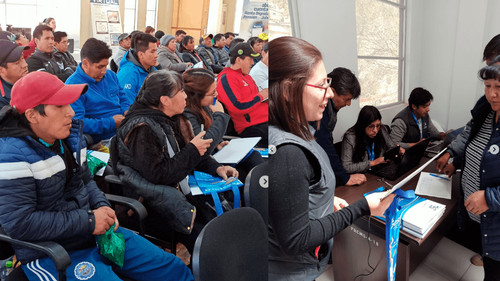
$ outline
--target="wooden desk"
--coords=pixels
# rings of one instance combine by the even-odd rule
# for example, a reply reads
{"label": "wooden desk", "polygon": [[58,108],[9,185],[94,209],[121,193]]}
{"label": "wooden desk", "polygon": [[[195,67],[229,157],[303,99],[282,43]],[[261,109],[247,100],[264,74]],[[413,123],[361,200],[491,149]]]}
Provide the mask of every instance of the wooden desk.
{"label": "wooden desk", "polygon": [[[340,233],[335,236],[332,255],[335,280],[353,280],[357,275],[372,272],[367,262],[369,250],[371,247],[370,264],[377,269],[367,277],[360,277],[355,280],[387,280],[387,271],[385,237],[385,223],[377,218],[366,216],[355,221],[353,225],[348,227]],[[445,213],[436,223],[425,237],[421,239],[401,230],[399,239],[396,274],[396,280],[409,280],[409,276],[440,240],[456,219],[456,210],[459,197],[459,174],[453,176],[452,191],[452,200],[423,196],[432,200],[446,205]],[[359,186],[344,186],[336,188],[335,196],[343,198],[349,203],[353,203],[363,196],[363,194],[382,186],[388,187],[383,183],[376,180],[380,177],[367,173],[367,182]],[[418,174],[401,188],[404,190],[415,189],[419,178]],[[414,168],[395,181],[386,181],[394,185],[418,168]],[[423,170],[427,172],[436,172],[435,163],[431,163]],[[422,158],[421,165],[430,159]]]}

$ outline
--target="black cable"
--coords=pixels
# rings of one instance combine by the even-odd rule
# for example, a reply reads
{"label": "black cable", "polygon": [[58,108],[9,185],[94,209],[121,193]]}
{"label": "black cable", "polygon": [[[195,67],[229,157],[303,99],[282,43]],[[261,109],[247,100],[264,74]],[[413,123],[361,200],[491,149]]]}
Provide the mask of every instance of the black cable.
{"label": "black cable", "polygon": [[355,280],[360,277],[365,277],[371,275],[377,268],[380,263],[378,263],[375,267],[371,266],[370,262],[371,250],[372,250],[370,240],[371,228],[370,219],[371,221],[371,216],[369,216],[368,221],[368,233],[367,240],[369,248],[369,250],[367,258],[367,263],[371,270],[371,272],[363,274],[360,274],[354,277],[353,280]]}

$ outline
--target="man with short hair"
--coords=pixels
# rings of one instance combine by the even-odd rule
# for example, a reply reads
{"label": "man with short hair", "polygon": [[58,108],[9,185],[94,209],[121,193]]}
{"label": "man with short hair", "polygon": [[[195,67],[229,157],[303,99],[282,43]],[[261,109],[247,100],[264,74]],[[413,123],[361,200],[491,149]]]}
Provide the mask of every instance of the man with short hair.
{"label": "man with short hair", "polygon": [[68,37],[66,32],[58,31],[54,33],[54,45],[57,50],[54,55],[61,57],[61,59],[65,61],[65,64],[75,69],[78,65],[74,58],[68,51]]}
{"label": "man with short hair", "polygon": [[206,35],[202,35],[200,39],[200,43],[196,51],[201,58],[208,64],[207,67],[210,70],[215,73],[219,73],[223,70],[223,66],[219,65],[219,61],[212,48],[212,43],[213,35],[211,34],[204,34]]}
{"label": "man with short hair", "polygon": [[253,57],[257,56],[248,43],[240,43],[231,50],[230,57],[231,67],[227,67],[218,75],[217,84],[218,99],[223,103],[233,121],[235,130],[242,137],[260,137],[262,138],[258,145],[261,147],[267,147],[268,143],[268,105],[265,101],[268,97],[268,90],[265,89],[259,93],[257,85],[249,74],[253,64]]}
{"label": "man with short hair", "polygon": [[[314,135],[318,144],[324,149],[328,156],[333,170],[335,174],[337,186],[347,185],[349,186],[361,184],[366,181],[366,176],[362,174],[353,174],[349,175],[344,168],[334,146],[333,134],[337,121],[337,114],[340,109],[346,106],[351,106],[351,99],[357,99],[360,95],[361,91],[359,82],[355,75],[349,69],[338,67],[326,76],[331,79],[331,88],[334,93],[333,98],[329,100],[320,122],[320,126]],[[311,125],[316,126],[316,122],[312,122]]]}
{"label": "man with short hair", "polygon": [[224,35],[226,43],[225,41],[224,51],[225,50],[228,54],[230,51],[230,47],[231,41],[235,38],[235,34],[231,32],[226,32]]}
{"label": "man with short hair", "polygon": [[36,47],[35,52],[26,60],[29,72],[38,71],[45,71],[57,76],[63,83],[75,71],[59,57],[54,55],[54,37],[52,27],[45,25],[38,25],[33,32],[33,36]]}
{"label": "man with short hair", "polygon": [[122,59],[124,55],[131,47],[131,34],[126,33],[122,33],[118,38],[119,43],[119,47],[116,53],[113,57],[112,59],[115,63],[119,70],[119,66]]}
{"label": "man with short hair", "polygon": [[0,109],[4,107],[9,105],[11,97],[11,90],[15,82],[17,82],[21,77],[25,76],[28,72],[27,64],[24,59],[23,51],[30,48],[27,46],[18,46],[17,44],[7,40],[0,40],[0,102]]}
{"label": "man with short hair", "polygon": [[177,51],[179,50],[180,46],[181,43],[183,38],[187,35],[185,31],[183,30],[177,30],[175,34],[175,38],[177,47]]}
{"label": "man with short hair", "polygon": [[218,61],[220,66],[224,67],[230,65],[229,62],[229,56],[228,52],[223,49],[226,45],[226,41],[224,35],[220,33],[219,33],[214,36],[214,44],[212,48],[215,55]]}
{"label": "man with short hair", "polygon": [[[87,165],[84,139],[81,133],[82,120],[73,119],[74,113],[70,104],[77,100],[87,89],[87,85],[65,85],[54,75],[42,71],[30,73],[21,79],[13,86],[11,103],[12,107],[2,110],[0,114],[0,224],[7,234],[16,239],[32,242],[54,241],[60,244],[68,253],[72,263],[66,271],[68,280],[122,280],[118,275],[137,280],[193,280],[191,273],[181,260],[173,255],[164,251],[140,236],[120,227],[115,213],[105,196],[92,179]],[[42,252],[17,245],[15,252],[17,259],[21,261],[23,270],[29,280],[56,280],[57,271],[52,260]],[[96,242],[96,236],[105,234],[112,227],[124,243],[125,253],[122,266],[117,265],[100,254]]]}
{"label": "man with short hair", "polygon": [[120,63],[120,70],[117,75],[119,82],[121,88],[125,91],[128,105],[133,103],[145,79],[151,72],[156,71],[155,65],[157,65],[157,60],[158,56],[157,51],[157,40],[154,36],[142,32],[138,32],[133,37],[134,42],[133,43],[134,47],[127,51]]}
{"label": "man with short hair", "polygon": [[430,105],[433,98],[432,94],[424,88],[419,87],[414,89],[413,89],[408,100],[409,105],[397,114],[394,118],[391,125],[391,131],[390,136],[393,142],[401,146],[402,148],[407,149],[425,139],[431,138],[441,140],[445,138],[446,133],[442,132],[439,132],[432,122],[428,113],[430,110]]}
{"label": "man with short hair", "polygon": [[261,91],[264,89],[268,88],[268,82],[269,78],[268,73],[268,59],[269,61],[268,55],[269,57],[268,48],[268,43],[266,43],[263,48],[261,53],[262,59],[251,68],[250,74],[258,87],[259,91]]}
{"label": "man with short hair", "polygon": [[99,40],[94,38],[89,38],[82,47],[81,52],[81,57],[82,61],[78,66],[74,74],[67,79],[66,84],[87,84],[89,87],[87,92],[71,105],[75,113],[75,118],[80,119],[84,121],[84,127],[83,132],[90,135],[93,139],[94,143],[109,139],[116,134],[116,130],[119,126],[124,118],[124,113],[130,106],[124,92],[120,86],[118,79],[115,73],[107,68],[112,52],[105,42]]}

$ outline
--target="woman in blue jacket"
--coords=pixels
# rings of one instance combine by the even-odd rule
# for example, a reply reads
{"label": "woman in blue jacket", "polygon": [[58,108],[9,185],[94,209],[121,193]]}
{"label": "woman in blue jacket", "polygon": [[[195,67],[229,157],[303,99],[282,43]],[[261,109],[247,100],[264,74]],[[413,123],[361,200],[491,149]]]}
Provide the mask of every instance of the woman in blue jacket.
{"label": "woman in blue jacket", "polygon": [[472,110],[471,131],[465,150],[454,163],[463,166],[461,181],[464,203],[461,207],[462,212],[468,211],[468,218],[474,222],[479,223],[485,276],[485,281],[498,280],[500,273],[500,176],[498,169],[500,162],[499,148],[500,144],[500,126],[498,122],[500,111],[500,66],[494,65],[482,68],[479,72],[480,79],[484,82],[485,90],[485,96],[480,99]]}

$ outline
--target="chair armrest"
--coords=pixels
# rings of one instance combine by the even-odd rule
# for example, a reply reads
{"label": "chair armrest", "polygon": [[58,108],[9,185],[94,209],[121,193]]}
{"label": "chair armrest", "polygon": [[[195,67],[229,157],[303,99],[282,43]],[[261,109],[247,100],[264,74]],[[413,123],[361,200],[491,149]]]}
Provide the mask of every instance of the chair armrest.
{"label": "chair armrest", "polygon": [[58,272],[66,272],[66,270],[71,263],[71,260],[66,250],[62,246],[55,242],[49,241],[32,243],[34,242],[28,242],[12,238],[6,234],[4,230],[0,226],[0,240],[13,244],[33,249],[38,250],[48,255],[54,263],[55,267]]}
{"label": "chair armrest", "polygon": [[121,185],[123,184],[119,177],[115,175],[111,174],[113,175],[106,175],[105,177],[105,181],[112,184]]}
{"label": "chair armrest", "polygon": [[105,194],[106,198],[111,202],[120,205],[125,206],[131,209],[137,214],[140,221],[143,221],[148,215],[147,211],[143,204],[136,200],[131,198],[116,195],[110,194]]}

